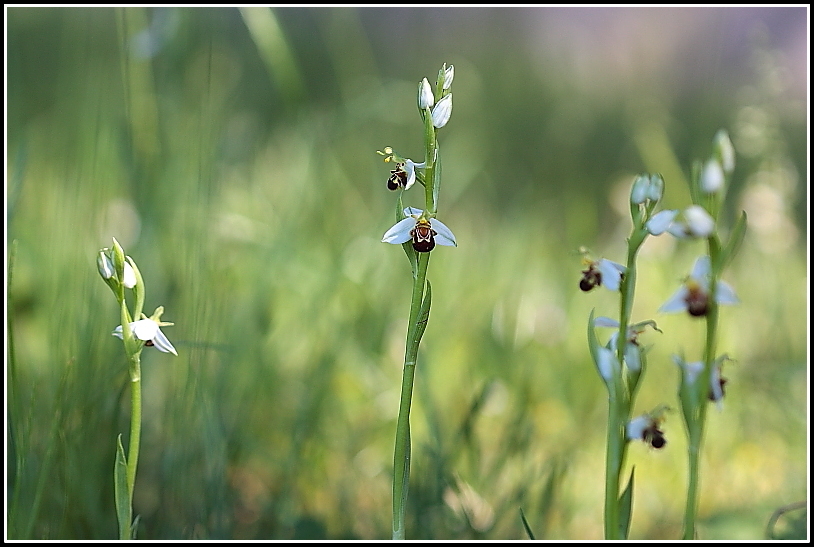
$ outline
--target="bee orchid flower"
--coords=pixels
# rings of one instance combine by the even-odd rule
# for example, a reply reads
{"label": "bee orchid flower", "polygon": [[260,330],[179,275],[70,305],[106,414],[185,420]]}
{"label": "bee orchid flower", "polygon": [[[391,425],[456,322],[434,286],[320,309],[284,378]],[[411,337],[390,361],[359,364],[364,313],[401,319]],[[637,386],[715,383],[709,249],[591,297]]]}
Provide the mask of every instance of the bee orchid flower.
{"label": "bee orchid flower", "polygon": [[588,269],[582,271],[583,276],[579,284],[581,291],[588,292],[594,288],[601,285],[612,291],[618,291],[624,274],[626,270],[625,266],[620,264],[603,258],[595,261],[591,260],[587,257],[582,260]]}
{"label": "bee orchid flower", "polygon": [[663,420],[663,414],[666,410],[663,406],[651,412],[634,418],[627,423],[626,428],[626,436],[628,440],[641,440],[649,444],[652,448],[659,449],[663,448],[667,443],[664,433],[660,428],[660,425]]}
{"label": "bee orchid flower", "polygon": [[[624,352],[624,359],[629,369],[634,372],[641,371],[642,355],[645,349],[641,347],[638,340],[638,336],[644,332],[648,326],[659,332],[661,332],[656,325],[655,321],[649,320],[631,325],[626,329],[626,338]],[[618,329],[620,325],[618,321],[604,316],[600,316],[594,319],[594,326],[607,327]],[[611,337],[609,341],[609,346],[611,350],[616,351],[619,332],[617,331]]]}
{"label": "bee orchid flower", "polygon": [[[145,342],[145,345],[152,346],[161,351],[178,355],[174,347],[160,329],[161,326],[170,326],[174,323],[162,322],[146,317],[145,318],[128,324],[131,330],[136,338]],[[117,337],[123,340],[123,330],[121,324],[113,330],[112,335]]]}
{"label": "bee orchid flower", "polygon": [[[724,354],[713,361],[710,373],[710,384],[707,399],[715,403],[720,412],[723,407],[723,400],[725,393],[725,386],[729,380],[721,376],[721,369],[724,361],[730,359],[728,355]],[[696,380],[703,370],[705,364],[701,361],[691,362],[685,362],[683,358],[674,354],[672,358],[674,362],[683,372],[682,384],[689,385],[694,384]]]}
{"label": "bee orchid flower", "polygon": [[416,177],[415,169],[424,167],[426,162],[416,163],[409,159],[405,159],[405,161],[396,164],[396,169],[391,170],[387,183],[388,189],[394,191],[401,187],[407,190],[415,183]]}
{"label": "bee orchid flower", "polygon": [[425,167],[427,162],[415,162],[411,159],[402,157],[393,151],[392,147],[387,147],[382,151],[376,151],[380,155],[385,156],[384,161],[386,163],[392,162],[396,164],[396,168],[390,171],[390,175],[387,182],[387,187],[392,191],[398,190],[400,187],[407,191],[416,181],[416,169]]}
{"label": "bee orchid flower", "polygon": [[[711,269],[709,256],[701,256],[696,260],[691,273],[682,286],[672,297],[659,308],[660,312],[669,313],[686,311],[691,315],[697,317],[706,316],[708,308],[710,281],[710,273]],[[736,305],[739,301],[733,289],[723,281],[718,281],[716,285],[716,295],[715,299],[718,304]]]}
{"label": "bee orchid flower", "polygon": [[401,244],[412,240],[413,248],[418,252],[430,252],[436,244],[448,246],[457,246],[454,235],[449,228],[440,221],[434,218],[428,218],[422,210],[408,206],[403,212],[406,217],[394,225],[384,234],[382,242],[394,244]]}

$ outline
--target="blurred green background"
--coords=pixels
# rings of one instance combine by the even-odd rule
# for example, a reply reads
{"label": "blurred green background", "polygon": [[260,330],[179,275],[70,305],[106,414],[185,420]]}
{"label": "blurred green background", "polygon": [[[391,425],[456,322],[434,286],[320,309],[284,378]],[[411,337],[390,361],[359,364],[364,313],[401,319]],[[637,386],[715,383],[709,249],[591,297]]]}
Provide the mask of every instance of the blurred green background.
{"label": "blurred green background", "polygon": [[[723,368],[728,381],[724,412],[710,411],[702,465],[700,539],[761,539],[775,509],[806,499],[808,486],[807,221],[807,8],[35,8],[7,7],[7,258],[14,262],[7,279],[7,531],[11,539],[111,539],[117,536],[112,479],[116,435],[128,432],[127,365],[121,342],[109,335],[119,322],[116,302],[96,271],[96,253],[116,237],[139,265],[147,286],[146,312],[162,304],[179,358],[148,349],[143,353],[144,423],[135,497],[139,539],[381,539],[390,537],[392,455],[410,292],[410,267],[400,248],[379,241],[394,219],[394,196],[384,186],[391,167],[374,152],[388,146],[420,162],[423,132],[414,96],[422,76],[433,80],[443,62],[455,65],[454,115],[440,134],[444,171],[438,216],[456,233],[459,247],[435,250],[430,269],[434,304],[419,358],[412,422],[413,458],[407,537],[418,539],[524,539],[521,508],[538,539],[601,539],[606,396],[588,353],[585,332],[589,312],[615,316],[617,303],[609,291],[580,292],[580,246],[623,263],[627,192],[637,172],[662,172],[666,181],[665,208],[688,206],[687,178],[693,161],[707,159],[716,130],[728,129],[739,155],[722,225],[745,209],[750,221],[743,249],[723,278],[737,289],[742,305],[722,309],[720,350],[735,359]],[[656,315],[704,247],[663,237],[649,239],[642,252],[634,320],[656,319],[663,332],[643,336],[653,346],[636,413],[663,403],[676,407],[678,373],[670,354],[700,360],[704,327],[685,315]],[[628,454],[637,475],[631,538],[679,538],[686,485],[686,444],[677,411],[663,424],[669,445],[660,452],[636,442]],[[774,533],[805,537],[800,511],[782,516]],[[405,205],[423,205],[421,191],[405,193]]]}

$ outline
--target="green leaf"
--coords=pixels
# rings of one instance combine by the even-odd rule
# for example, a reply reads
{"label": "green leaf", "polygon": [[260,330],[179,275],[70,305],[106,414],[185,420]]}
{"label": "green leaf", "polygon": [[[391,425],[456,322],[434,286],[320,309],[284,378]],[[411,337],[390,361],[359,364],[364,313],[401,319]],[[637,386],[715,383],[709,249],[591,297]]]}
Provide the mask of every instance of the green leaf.
{"label": "green leaf", "polygon": [[736,222],[732,229],[727,243],[721,252],[720,257],[720,268],[716,270],[722,272],[735,256],[743,241],[747,224],[747,216],[744,210]]}
{"label": "green leaf", "polygon": [[691,170],[691,175],[689,187],[692,204],[702,205],[701,201],[700,182],[700,176],[702,169],[701,161],[695,160],[692,165]]}
{"label": "green leaf", "polygon": [[140,515],[137,515],[133,521],[131,528],[131,539],[136,540],[137,538],[137,532],[138,526],[140,522]]}
{"label": "green leaf", "polygon": [[598,365],[599,361],[597,350],[600,345],[595,333],[594,320],[594,309],[592,309],[589,317],[587,334],[590,352],[594,363]]}
{"label": "green leaf", "polygon": [[635,466],[631,471],[631,472],[628,484],[618,501],[619,518],[620,534],[623,539],[628,539],[631,516]]}
{"label": "green leaf", "polygon": [[521,507],[520,509],[520,514],[521,520],[525,530],[530,540],[535,540],[535,537],[529,525],[522,509]]}
{"label": "green leaf", "polygon": [[116,459],[114,469],[114,486],[115,504],[119,528],[120,539],[126,540],[131,538],[131,531],[132,509],[130,502],[130,495],[127,483],[126,473],[127,469],[126,459],[121,439],[121,434],[117,439],[117,444]]}
{"label": "green leaf", "polygon": [[427,325],[431,303],[431,286],[429,280],[426,283],[426,290],[416,321],[415,330],[415,334],[411,343],[415,346],[416,354],[418,344],[419,344]]}
{"label": "green leaf", "polygon": [[717,233],[714,233],[707,238],[708,245],[708,254],[709,254],[712,271],[713,276],[720,276],[721,252],[721,245],[719,237]]}

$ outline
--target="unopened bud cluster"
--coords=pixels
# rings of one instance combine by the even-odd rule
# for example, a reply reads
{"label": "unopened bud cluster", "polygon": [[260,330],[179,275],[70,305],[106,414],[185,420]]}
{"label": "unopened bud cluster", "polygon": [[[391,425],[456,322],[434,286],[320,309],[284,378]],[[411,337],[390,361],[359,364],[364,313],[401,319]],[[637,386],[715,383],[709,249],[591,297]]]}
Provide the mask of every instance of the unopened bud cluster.
{"label": "unopened bud cluster", "polygon": [[[145,291],[144,282],[134,260],[126,254],[114,237],[112,248],[102,248],[97,255],[97,267],[100,275],[113,292],[122,310],[122,317],[128,320],[116,327],[111,334],[123,340],[128,354],[137,356],[143,345],[153,346],[161,351],[177,355],[176,350],[158,327],[172,325],[173,323],[161,322],[160,317],[163,313],[163,307],[159,306],[151,317],[147,317],[141,312]],[[125,297],[125,289],[133,290],[135,305],[133,313],[128,309]],[[139,317],[137,321],[131,321],[130,317]]]}

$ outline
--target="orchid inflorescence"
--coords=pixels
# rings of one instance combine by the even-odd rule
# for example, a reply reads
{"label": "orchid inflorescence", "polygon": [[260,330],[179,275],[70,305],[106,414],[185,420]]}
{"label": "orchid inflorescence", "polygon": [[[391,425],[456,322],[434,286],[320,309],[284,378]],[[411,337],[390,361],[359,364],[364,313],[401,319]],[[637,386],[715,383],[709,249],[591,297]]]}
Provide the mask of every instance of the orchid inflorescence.
{"label": "orchid inflorescence", "polygon": [[[661,175],[640,175],[633,182],[630,194],[630,206],[633,229],[628,240],[628,260],[624,265],[605,258],[593,259],[586,249],[581,249],[583,268],[579,286],[584,293],[601,286],[620,294],[620,320],[591,314],[588,331],[589,346],[597,371],[608,389],[609,412],[605,516],[606,539],[626,539],[632,501],[632,474],[624,495],[619,495],[620,477],[629,441],[640,440],[657,449],[665,448],[667,440],[661,426],[669,409],[665,404],[651,412],[630,418],[646,363],[647,346],[642,345],[640,338],[648,326],[661,333],[653,320],[630,322],[635,290],[637,253],[647,237],[668,234],[685,241],[699,240],[707,242],[707,251],[696,259],[694,266],[679,288],[657,311],[665,313],[686,311],[690,317],[706,319],[705,353],[703,360],[688,362],[677,356],[672,357],[681,370],[678,392],[680,405],[690,442],[690,478],[685,515],[685,539],[693,539],[697,493],[697,461],[703,430],[707,403],[714,402],[721,410],[726,379],[721,376],[721,364],[728,356],[715,356],[718,306],[740,303],[733,288],[721,280],[723,270],[738,250],[746,225],[745,213],[736,223],[727,241],[722,241],[718,231],[718,217],[728,178],[734,170],[735,152],[726,132],[722,131],[715,135],[713,155],[705,162],[696,164],[691,181],[690,193],[693,203],[684,209],[659,209],[658,205],[663,195],[664,181]],[[609,327],[617,330],[603,345],[595,333],[595,327]]]}

